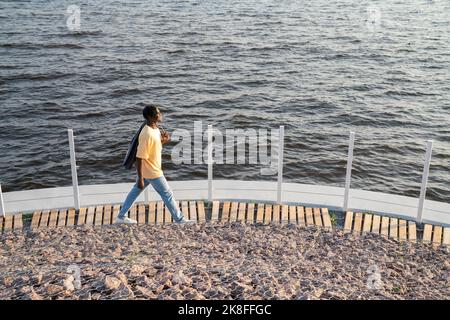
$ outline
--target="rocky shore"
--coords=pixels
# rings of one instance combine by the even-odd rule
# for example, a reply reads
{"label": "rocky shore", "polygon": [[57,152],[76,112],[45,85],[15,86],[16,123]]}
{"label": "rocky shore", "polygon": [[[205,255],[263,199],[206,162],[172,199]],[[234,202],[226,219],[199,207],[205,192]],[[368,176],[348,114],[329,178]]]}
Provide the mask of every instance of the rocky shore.
{"label": "rocky shore", "polygon": [[371,234],[361,237],[339,231],[329,232],[312,228],[301,228],[295,225],[248,225],[239,223],[209,224],[194,225],[140,226],[117,226],[62,228],[6,233],[0,236],[0,299],[450,299],[450,265],[448,248],[416,243],[401,243]]}

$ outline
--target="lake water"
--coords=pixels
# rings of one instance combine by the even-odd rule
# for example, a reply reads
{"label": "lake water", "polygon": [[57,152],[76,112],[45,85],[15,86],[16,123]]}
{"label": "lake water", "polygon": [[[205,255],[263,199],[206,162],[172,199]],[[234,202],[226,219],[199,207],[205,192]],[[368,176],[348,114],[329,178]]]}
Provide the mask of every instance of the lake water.
{"label": "lake water", "polygon": [[[284,124],[286,137],[284,177],[288,182],[344,186],[348,136],[350,129],[356,133],[352,187],[418,197],[427,139],[434,139],[434,144],[427,199],[450,202],[450,1],[367,1],[345,0],[289,1],[285,0],[201,1],[148,0],[122,1],[58,1],[0,1],[0,180],[4,191],[71,185],[67,134],[67,127],[75,130],[80,184],[132,182],[134,173],[121,168],[121,163],[131,137],[141,121],[141,108],[138,104],[144,101],[162,104],[165,115],[165,128],[171,131],[177,128],[192,130],[195,120],[220,128],[274,128]],[[164,150],[164,170],[169,180],[203,179],[207,177],[205,165],[175,165],[169,160],[173,143]],[[260,165],[216,165],[214,175],[218,179],[276,180],[276,176],[260,176]],[[70,31],[66,23],[66,10],[71,3],[80,7],[80,31]]]}

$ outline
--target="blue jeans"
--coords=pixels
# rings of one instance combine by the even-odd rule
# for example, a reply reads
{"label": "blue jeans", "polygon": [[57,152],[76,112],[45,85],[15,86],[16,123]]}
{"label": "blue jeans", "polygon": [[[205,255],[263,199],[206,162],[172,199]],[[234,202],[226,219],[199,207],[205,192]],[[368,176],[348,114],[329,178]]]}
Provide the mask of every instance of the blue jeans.
{"label": "blue jeans", "polygon": [[170,188],[164,176],[153,179],[144,179],[144,189],[139,189],[137,181],[129,193],[118,215],[119,218],[123,218],[138,197],[148,186],[150,184],[161,197],[166,206],[170,212],[175,222],[179,222],[184,218],[182,213],[179,209],[174,199],[172,190]]}

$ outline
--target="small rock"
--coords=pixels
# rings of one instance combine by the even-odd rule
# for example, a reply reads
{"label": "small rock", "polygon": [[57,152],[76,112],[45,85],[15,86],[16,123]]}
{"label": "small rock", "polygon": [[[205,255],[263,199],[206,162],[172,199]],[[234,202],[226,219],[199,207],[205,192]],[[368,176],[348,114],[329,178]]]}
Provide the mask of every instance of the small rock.
{"label": "small rock", "polygon": [[144,296],[145,298],[150,299],[155,299],[158,297],[152,291],[144,287],[137,285],[136,288],[137,292]]}
{"label": "small rock", "polygon": [[35,284],[40,285],[42,282],[43,278],[43,274],[41,273],[38,274],[33,276],[32,278]]}
{"label": "small rock", "polygon": [[127,285],[128,283],[128,279],[124,273],[120,271],[118,271],[115,273],[115,277],[117,277],[122,283]]}
{"label": "small rock", "polygon": [[115,277],[107,275],[104,280],[104,285],[106,289],[110,290],[114,290],[119,288],[122,283],[121,280]]}
{"label": "small rock", "polygon": [[25,299],[34,300],[43,300],[43,297],[35,292],[34,288],[31,286],[29,287],[24,287],[21,289],[21,293],[23,293],[25,298]]}
{"label": "small rock", "polygon": [[173,275],[172,279],[172,283],[175,284],[191,285],[191,281],[188,277],[183,274],[182,270],[179,270],[178,272]]}
{"label": "small rock", "polygon": [[65,289],[65,290],[70,291],[74,291],[75,289],[73,282],[75,280],[73,276],[71,275],[70,275],[63,281],[63,285]]}
{"label": "small rock", "polygon": [[79,295],[79,298],[82,300],[92,300],[92,297],[90,292],[88,291],[89,292],[85,292]]}
{"label": "small rock", "polygon": [[134,294],[130,287],[127,285],[123,283],[121,283],[119,287],[113,296],[117,299],[134,299]]}
{"label": "small rock", "polygon": [[64,287],[63,287],[59,285],[52,284],[48,284],[46,287],[46,290],[47,294],[51,295],[55,295],[63,291],[64,291]]}
{"label": "small rock", "polygon": [[130,270],[130,276],[132,277],[136,277],[142,275],[146,269],[146,268],[140,265],[133,265]]}
{"label": "small rock", "polygon": [[143,275],[139,277],[135,281],[137,285],[145,287],[149,287],[151,285],[151,281],[150,280],[147,276]]}
{"label": "small rock", "polygon": [[12,285],[13,283],[13,278],[11,277],[5,277],[3,280],[3,284],[8,287]]}

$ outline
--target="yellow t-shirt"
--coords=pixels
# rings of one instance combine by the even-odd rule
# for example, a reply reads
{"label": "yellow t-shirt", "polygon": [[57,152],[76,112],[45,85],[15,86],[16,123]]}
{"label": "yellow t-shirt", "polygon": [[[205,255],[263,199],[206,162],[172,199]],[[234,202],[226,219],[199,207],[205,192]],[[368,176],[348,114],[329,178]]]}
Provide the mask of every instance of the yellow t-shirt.
{"label": "yellow t-shirt", "polygon": [[143,178],[150,179],[154,179],[163,176],[163,172],[161,166],[161,154],[162,148],[161,137],[159,129],[154,129],[145,124],[139,136],[139,140],[136,157],[143,159]]}

